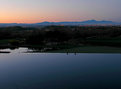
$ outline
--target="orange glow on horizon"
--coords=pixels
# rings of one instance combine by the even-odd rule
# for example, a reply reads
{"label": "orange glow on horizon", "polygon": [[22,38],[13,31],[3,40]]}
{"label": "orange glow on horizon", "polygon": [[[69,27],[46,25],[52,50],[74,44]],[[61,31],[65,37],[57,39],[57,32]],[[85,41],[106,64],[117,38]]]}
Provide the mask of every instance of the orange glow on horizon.
{"label": "orange glow on horizon", "polygon": [[[46,21],[51,22],[58,22],[71,21],[83,21],[86,19],[77,19],[79,18],[75,19],[64,18],[60,17],[62,18],[55,17],[57,18],[53,17],[48,18],[50,17],[46,18],[42,17],[44,18],[40,17],[42,18],[36,17],[38,18],[27,17],[29,18],[23,17],[24,18],[20,17],[21,18],[17,17],[0,17],[0,23],[37,23]],[[88,19],[87,18],[87,20],[88,20]]]}

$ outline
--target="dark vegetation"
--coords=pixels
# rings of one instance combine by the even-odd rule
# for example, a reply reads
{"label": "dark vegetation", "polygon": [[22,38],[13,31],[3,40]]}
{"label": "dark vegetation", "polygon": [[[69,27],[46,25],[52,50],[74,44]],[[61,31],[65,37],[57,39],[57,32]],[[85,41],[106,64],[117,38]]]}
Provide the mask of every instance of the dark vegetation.
{"label": "dark vegetation", "polygon": [[10,48],[24,46],[24,47],[28,47],[36,49],[36,48],[39,49],[45,48],[45,50],[52,50],[66,49],[70,48],[83,46],[88,45],[93,45],[108,46],[121,47],[121,27],[119,26],[48,26],[41,28],[37,28],[21,27],[18,26],[14,27],[1,27],[0,30],[0,46],[1,48],[12,47]]}

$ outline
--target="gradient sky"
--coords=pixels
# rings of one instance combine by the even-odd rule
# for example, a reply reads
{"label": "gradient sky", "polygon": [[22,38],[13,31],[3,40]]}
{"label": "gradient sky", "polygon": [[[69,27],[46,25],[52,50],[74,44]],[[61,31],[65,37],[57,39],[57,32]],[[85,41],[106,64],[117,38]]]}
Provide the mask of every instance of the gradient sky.
{"label": "gradient sky", "polygon": [[93,19],[98,20],[109,20],[119,22],[121,22],[121,0],[0,0],[0,23],[33,23],[47,21],[53,22],[66,21],[80,21]]}

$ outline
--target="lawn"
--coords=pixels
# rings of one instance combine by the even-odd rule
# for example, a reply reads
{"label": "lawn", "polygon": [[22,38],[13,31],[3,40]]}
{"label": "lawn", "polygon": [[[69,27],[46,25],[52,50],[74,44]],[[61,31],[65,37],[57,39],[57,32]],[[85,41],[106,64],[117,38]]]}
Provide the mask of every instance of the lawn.
{"label": "lawn", "polygon": [[0,40],[0,45],[7,44],[8,44],[10,39],[6,39],[4,40]]}
{"label": "lawn", "polygon": [[121,48],[115,47],[99,46],[81,46],[83,47],[79,47],[68,49],[64,49],[60,50],[48,51],[50,53],[121,53]]}

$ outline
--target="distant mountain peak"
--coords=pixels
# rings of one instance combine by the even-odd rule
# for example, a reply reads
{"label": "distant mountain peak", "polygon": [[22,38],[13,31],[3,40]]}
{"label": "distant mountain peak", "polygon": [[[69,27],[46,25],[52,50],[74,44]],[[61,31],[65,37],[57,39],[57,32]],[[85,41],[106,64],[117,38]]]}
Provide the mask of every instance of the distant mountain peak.
{"label": "distant mountain peak", "polygon": [[91,19],[93,20],[86,20],[92,22],[90,21],[95,22],[98,20]]}

